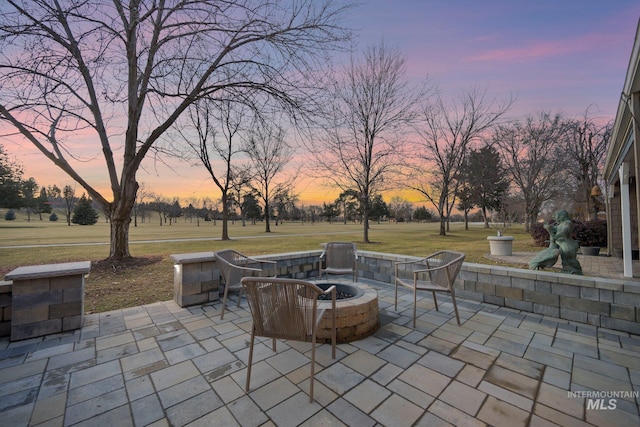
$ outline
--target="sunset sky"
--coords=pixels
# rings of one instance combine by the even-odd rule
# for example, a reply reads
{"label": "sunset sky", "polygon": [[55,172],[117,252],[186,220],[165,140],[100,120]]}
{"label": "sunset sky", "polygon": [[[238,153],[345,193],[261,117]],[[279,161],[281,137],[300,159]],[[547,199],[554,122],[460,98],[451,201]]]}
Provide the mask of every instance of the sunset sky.
{"label": "sunset sky", "polygon": [[[500,97],[513,95],[518,99],[510,114],[517,117],[542,111],[559,112],[569,116],[580,116],[588,107],[594,116],[607,120],[615,117],[640,13],[640,2],[636,0],[450,0],[366,0],[350,14],[347,24],[355,29],[360,49],[381,42],[398,48],[407,60],[408,78],[417,81],[429,77],[440,89],[444,98],[458,96],[462,91],[475,87],[486,88],[490,95]],[[170,169],[163,165],[147,162],[137,177],[147,190],[184,200],[205,195],[213,199],[219,198],[220,194],[203,168],[175,162]],[[25,166],[25,177],[34,177],[39,184],[62,186],[74,183],[33,147],[15,138],[0,137],[0,143]],[[332,201],[336,195],[336,191],[304,181],[300,188],[300,200],[306,205]],[[108,179],[98,174],[104,167],[101,162],[97,168],[87,164],[86,175],[99,172],[90,180],[97,188],[105,188]]]}

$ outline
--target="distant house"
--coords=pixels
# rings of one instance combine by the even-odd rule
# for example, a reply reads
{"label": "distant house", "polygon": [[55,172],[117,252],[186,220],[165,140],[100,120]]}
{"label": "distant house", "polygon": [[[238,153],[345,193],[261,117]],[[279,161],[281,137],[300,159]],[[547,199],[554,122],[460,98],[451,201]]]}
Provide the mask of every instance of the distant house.
{"label": "distant house", "polygon": [[640,219],[638,213],[640,209],[640,182],[637,178],[640,174],[640,147],[638,143],[640,135],[640,22],[639,21],[631,56],[618,108],[604,170],[604,179],[608,187],[608,204],[609,250],[615,256],[624,258],[624,277],[633,277],[632,257],[637,256],[640,243],[639,229]]}

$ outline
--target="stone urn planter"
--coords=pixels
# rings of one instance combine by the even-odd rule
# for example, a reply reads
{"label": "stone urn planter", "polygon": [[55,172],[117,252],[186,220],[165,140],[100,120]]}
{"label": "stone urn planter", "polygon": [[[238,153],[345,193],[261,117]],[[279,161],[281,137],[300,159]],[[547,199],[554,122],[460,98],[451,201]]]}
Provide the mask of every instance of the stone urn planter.
{"label": "stone urn planter", "polygon": [[514,236],[488,236],[487,239],[490,245],[490,254],[500,256],[512,256],[512,245],[514,240]]}
{"label": "stone urn planter", "polygon": [[580,246],[580,250],[582,255],[594,256],[598,256],[600,251],[600,247],[596,246]]}
{"label": "stone urn planter", "polygon": [[579,241],[581,255],[598,256],[601,247],[607,247],[607,226],[605,220],[590,220],[583,223],[576,223],[574,227],[575,236],[574,238]]}

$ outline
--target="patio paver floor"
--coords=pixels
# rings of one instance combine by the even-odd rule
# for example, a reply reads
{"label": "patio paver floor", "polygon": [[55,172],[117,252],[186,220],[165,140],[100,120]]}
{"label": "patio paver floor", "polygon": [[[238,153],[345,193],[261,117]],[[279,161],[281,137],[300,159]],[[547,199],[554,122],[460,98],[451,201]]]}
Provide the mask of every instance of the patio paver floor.
{"label": "patio paver floor", "polygon": [[[439,313],[428,296],[419,301],[417,328],[411,328],[411,306],[405,296],[399,304],[400,313],[393,310],[393,288],[387,284],[360,279],[378,290],[381,315],[381,330],[363,340],[338,345],[337,359],[330,358],[330,344],[319,346],[317,357],[315,403],[308,404],[310,345],[278,341],[278,352],[272,353],[269,339],[256,345],[250,393],[244,392],[251,318],[244,300],[240,308],[231,301],[225,321],[219,321],[220,302],[180,309],[173,301],[85,316],[85,326],[76,332],[17,342],[0,339],[0,419],[5,426],[205,426],[316,425],[390,426],[463,425],[530,426],[575,425],[618,426],[640,425],[639,399],[616,397],[614,409],[594,409],[594,400],[569,396],[567,391],[640,392],[640,337],[625,333],[460,299],[458,303],[463,325],[457,326],[450,302],[445,297]],[[611,403],[606,397],[603,408]]]}

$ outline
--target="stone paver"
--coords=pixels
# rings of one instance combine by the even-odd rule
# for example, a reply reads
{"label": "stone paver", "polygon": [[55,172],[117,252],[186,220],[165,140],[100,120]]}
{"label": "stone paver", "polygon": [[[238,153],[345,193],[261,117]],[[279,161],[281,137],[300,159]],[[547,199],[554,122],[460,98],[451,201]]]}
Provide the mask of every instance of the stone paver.
{"label": "stone paver", "polygon": [[[457,326],[449,300],[444,297],[438,313],[429,297],[419,301],[417,327],[412,329],[410,298],[404,293],[397,313],[393,308],[393,287],[361,279],[378,290],[383,327],[375,334],[359,341],[339,345],[336,360],[330,358],[330,345],[321,344],[317,352],[314,403],[308,403],[310,344],[279,341],[274,354],[270,340],[256,340],[250,392],[244,392],[251,318],[244,300],[239,309],[233,296],[224,322],[219,320],[220,302],[182,309],[171,301],[85,317],[85,327],[80,331],[18,342],[0,339],[0,424],[19,426],[53,425],[73,427],[110,425],[127,426],[308,426],[325,425],[348,426],[617,426],[640,425],[639,402],[636,390],[640,390],[640,336],[461,299],[459,303],[463,324]],[[589,397],[571,396],[568,392],[626,392],[632,395],[615,399],[614,406],[606,396],[602,406]]]}

